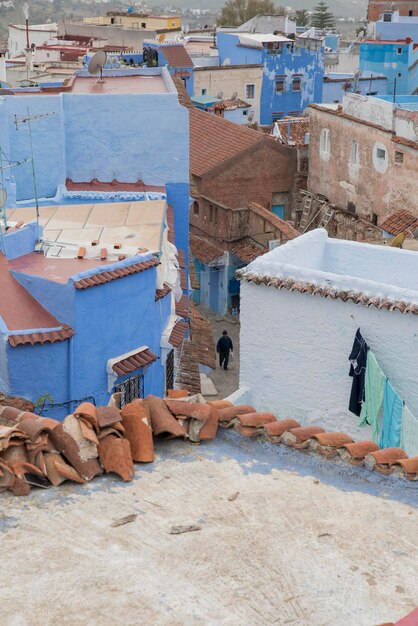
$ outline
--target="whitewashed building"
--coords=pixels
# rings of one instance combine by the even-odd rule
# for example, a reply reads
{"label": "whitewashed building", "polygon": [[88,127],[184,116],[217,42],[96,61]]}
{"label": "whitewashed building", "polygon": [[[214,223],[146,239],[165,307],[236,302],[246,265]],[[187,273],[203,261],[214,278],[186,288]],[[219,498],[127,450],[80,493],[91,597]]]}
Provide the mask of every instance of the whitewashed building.
{"label": "whitewashed building", "polygon": [[281,418],[296,418],[305,424],[317,424],[364,439],[369,437],[368,429],[357,429],[358,418],[348,410],[352,380],[349,376],[349,356],[358,327],[387,377],[413,413],[418,414],[418,252],[328,238],[326,230],[318,229],[301,236],[261,256],[239,272],[241,281],[241,333],[240,368],[240,396],[261,410],[273,410]]}
{"label": "whitewashed building", "polygon": [[[8,50],[10,58],[23,54],[26,48],[27,44],[26,26],[23,24],[9,24],[8,41]],[[58,31],[58,27],[57,23],[49,23],[45,24],[29,25],[29,44],[32,45],[39,46],[50,43],[50,40],[56,38]]]}

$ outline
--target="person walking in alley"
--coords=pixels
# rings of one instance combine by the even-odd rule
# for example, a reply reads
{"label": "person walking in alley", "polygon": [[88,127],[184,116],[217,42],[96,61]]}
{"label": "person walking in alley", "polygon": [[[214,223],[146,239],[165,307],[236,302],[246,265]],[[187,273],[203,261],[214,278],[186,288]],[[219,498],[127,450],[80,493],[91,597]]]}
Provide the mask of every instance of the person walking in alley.
{"label": "person walking in alley", "polygon": [[219,361],[220,367],[224,366],[224,370],[227,370],[228,368],[229,357],[233,350],[233,346],[232,341],[228,335],[227,330],[223,330],[222,337],[219,338],[217,345],[217,352],[219,355]]}

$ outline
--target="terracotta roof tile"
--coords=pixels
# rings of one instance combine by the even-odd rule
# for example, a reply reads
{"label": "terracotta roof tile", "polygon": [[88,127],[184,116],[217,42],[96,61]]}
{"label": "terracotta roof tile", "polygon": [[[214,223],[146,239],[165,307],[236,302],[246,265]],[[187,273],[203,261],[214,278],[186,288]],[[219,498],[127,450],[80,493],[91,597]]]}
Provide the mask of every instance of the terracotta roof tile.
{"label": "terracotta roof tile", "polygon": [[193,67],[193,62],[186,49],[183,45],[179,44],[174,44],[172,45],[162,45],[160,49],[162,53],[167,60],[169,65],[174,68],[184,68]]}
{"label": "terracotta roof tile", "polygon": [[155,301],[157,301],[163,298],[167,295],[172,291],[170,286],[166,284],[165,283],[162,289],[156,289],[155,296]]}
{"label": "terracotta roof tile", "polygon": [[253,130],[226,120],[222,117],[193,108],[189,112],[190,134],[190,174],[197,176],[201,176],[216,166],[238,155],[245,150],[267,139]]}
{"label": "terracotta roof tile", "polygon": [[361,442],[347,443],[343,444],[339,452],[342,459],[346,458],[351,464],[356,465],[362,464],[367,454],[377,451],[379,448],[375,442],[371,441],[359,441]]}
{"label": "terracotta roof tile", "polygon": [[182,296],[178,302],[176,302],[175,307],[175,311],[178,316],[184,318],[188,318],[189,314],[189,304],[188,299],[186,295],[182,295]]}
{"label": "terracotta roof tile", "polygon": [[277,442],[281,437],[284,433],[289,431],[293,428],[297,428],[301,426],[296,420],[290,419],[283,419],[271,423],[265,424],[264,429],[266,433],[267,437],[270,441]]}
{"label": "terracotta roof tile", "polygon": [[189,238],[190,244],[190,248],[192,255],[202,262],[206,264],[210,263],[223,256],[224,254],[224,250],[218,246],[214,244],[204,237],[200,237],[190,233]]}
{"label": "terracotta roof tile", "polygon": [[387,298],[371,297],[364,293],[355,291],[339,290],[335,288],[318,286],[313,283],[304,282],[300,280],[296,280],[290,277],[284,278],[280,277],[260,276],[252,273],[245,268],[236,272],[238,278],[258,285],[260,284],[281,289],[327,298],[338,299],[356,304],[360,304],[364,306],[372,306],[380,310],[383,309],[390,311],[398,311],[404,314],[418,315],[418,305],[403,301],[397,301]]}
{"label": "terracotta roof tile", "polygon": [[174,216],[174,211],[172,206],[168,204],[166,214],[166,218],[168,230],[168,239],[170,243],[174,244],[175,242]]}
{"label": "terracotta roof tile", "polygon": [[63,325],[61,329],[48,331],[44,331],[25,334],[12,334],[8,335],[8,342],[13,347],[29,344],[32,345],[36,344],[53,343],[60,341],[64,341],[72,337],[76,333],[67,325]]}
{"label": "terracotta roof tile", "polygon": [[194,106],[182,80],[179,76],[174,75],[172,78],[178,93],[179,104],[186,107],[193,110]]}
{"label": "terracotta roof tile", "polygon": [[189,265],[189,275],[191,287],[194,290],[199,290],[200,288],[199,282],[197,274],[193,260],[191,257],[191,253],[189,253],[190,264]]}
{"label": "terracotta roof tile", "polygon": [[179,423],[169,410],[163,399],[149,394],[145,400],[146,405],[149,411],[153,431],[155,435],[168,434],[175,436],[183,437],[187,435],[187,430],[182,426]]}
{"label": "terracotta roof tile", "polygon": [[191,339],[197,350],[198,359],[201,364],[214,369],[216,368],[216,359],[215,342],[213,336],[212,327],[209,321],[203,317],[197,309],[193,302],[189,301],[190,323],[190,329]]}
{"label": "terracotta roof tile", "polygon": [[129,275],[139,273],[159,265],[160,263],[157,259],[153,258],[151,259],[111,270],[99,272],[87,277],[74,282],[73,285],[76,289],[84,289],[104,284]]}
{"label": "terracotta roof tile", "polygon": [[121,411],[122,423],[125,429],[125,435],[130,443],[132,456],[134,462],[152,462],[154,459],[154,452],[153,435],[151,425],[151,421],[148,408],[146,404],[143,400],[137,400],[124,406]]}
{"label": "terracotta roof tile", "polygon": [[147,348],[142,350],[141,350],[136,353],[113,364],[112,368],[118,376],[122,376],[129,373],[146,366],[149,365],[157,360],[158,356],[156,355]]}
{"label": "terracotta roof tile", "polygon": [[291,144],[299,146],[305,145],[306,134],[309,133],[309,118],[301,117],[299,118],[286,118],[279,120],[275,123],[279,129],[281,137],[277,139],[285,144]]}
{"label": "terracotta roof tile", "polygon": [[184,339],[189,325],[185,322],[177,321],[174,326],[171,333],[168,342],[174,347],[179,347]]}
{"label": "terracotta roof tile", "polygon": [[256,413],[256,409],[250,405],[233,405],[235,406],[219,409],[219,422],[229,422],[234,419],[241,415],[252,413]]}
{"label": "terracotta roof tile", "polygon": [[266,209],[260,205],[255,203],[250,203],[249,208],[252,212],[258,215],[264,219],[272,225],[277,229],[289,240],[293,239],[299,236],[300,234],[293,226],[284,220],[275,215],[270,211]]}
{"label": "terracotta roof tile", "polygon": [[259,256],[268,252],[268,248],[264,247],[259,244],[256,244],[249,236],[235,242],[229,247],[229,251],[241,261],[249,263]]}
{"label": "terracotta roof tile", "polygon": [[110,434],[101,440],[98,448],[100,461],[106,473],[112,472],[117,474],[125,481],[131,481],[135,473],[129,440],[118,437]]}
{"label": "terracotta roof tile", "polygon": [[199,367],[197,346],[190,340],[184,342],[182,349],[178,371],[175,383],[182,389],[184,389],[192,393],[201,393],[201,385]]}
{"label": "terracotta roof tile", "polygon": [[414,231],[418,224],[418,217],[409,211],[401,209],[391,214],[388,218],[381,223],[380,228],[385,231],[395,236],[404,232],[408,230]]}
{"label": "terracotta roof tile", "polygon": [[406,477],[411,480],[418,480],[418,456],[412,458],[406,459],[400,459],[393,464],[393,468],[398,464],[402,469]]}
{"label": "terracotta roof tile", "polygon": [[248,108],[251,106],[249,103],[242,100],[238,98],[234,99],[224,100],[221,102],[216,103],[209,108],[209,110],[234,110],[240,108]]}

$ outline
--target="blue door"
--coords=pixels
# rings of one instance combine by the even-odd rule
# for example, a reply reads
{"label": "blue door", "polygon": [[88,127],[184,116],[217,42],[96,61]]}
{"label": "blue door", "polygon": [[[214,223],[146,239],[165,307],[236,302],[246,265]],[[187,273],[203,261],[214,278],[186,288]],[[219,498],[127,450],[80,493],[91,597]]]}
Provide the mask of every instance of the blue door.
{"label": "blue door", "polygon": [[218,312],[218,303],[219,281],[219,268],[210,267],[209,288],[209,306],[213,311]]}
{"label": "blue door", "polygon": [[272,212],[277,216],[282,219],[284,219],[285,205],[283,204],[272,205]]}

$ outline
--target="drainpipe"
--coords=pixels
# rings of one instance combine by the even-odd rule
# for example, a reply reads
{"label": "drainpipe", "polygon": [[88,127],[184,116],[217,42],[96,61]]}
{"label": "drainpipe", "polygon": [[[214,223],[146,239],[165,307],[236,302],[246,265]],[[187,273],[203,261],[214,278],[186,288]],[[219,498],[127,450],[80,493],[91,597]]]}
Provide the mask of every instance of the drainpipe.
{"label": "drainpipe", "polygon": [[74,350],[73,343],[73,337],[70,337],[68,341],[68,399],[69,401],[73,399],[73,363],[74,359],[73,350]]}

